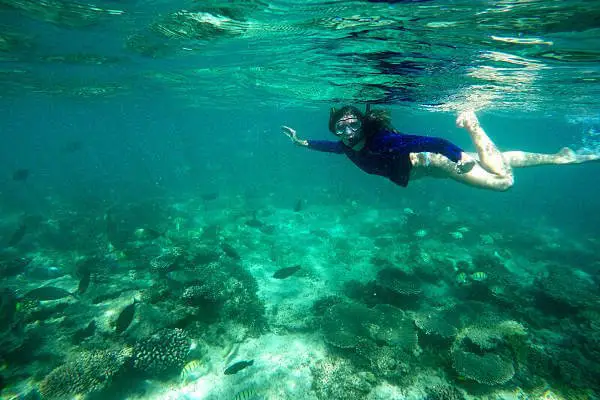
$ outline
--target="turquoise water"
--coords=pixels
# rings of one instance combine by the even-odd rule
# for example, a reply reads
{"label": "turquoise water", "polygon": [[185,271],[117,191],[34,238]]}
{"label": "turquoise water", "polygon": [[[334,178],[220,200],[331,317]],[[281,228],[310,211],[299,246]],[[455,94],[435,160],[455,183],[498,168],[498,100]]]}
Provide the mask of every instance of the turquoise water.
{"label": "turquoise water", "polygon": [[[403,132],[444,137],[473,152],[468,134],[454,125],[459,110],[475,108],[482,125],[501,149],[552,153],[565,146],[597,153],[599,147],[600,5],[597,1],[447,1],[380,2],[358,1],[97,1],[4,1],[0,2],[0,277],[0,385],[2,398],[68,398],[75,397],[127,399],[303,399],[598,398],[600,369],[600,274],[597,163],[515,170],[515,187],[504,193],[483,191],[448,180],[423,179],[401,188],[381,177],[366,175],[343,156],[313,152],[292,145],[279,129],[282,124],[294,127],[301,138],[334,139],[326,129],[330,107],[348,103],[391,109],[394,125]],[[276,271],[298,265],[300,269],[285,279],[273,278]],[[233,375],[223,372],[238,361],[254,361]],[[64,291],[30,292],[46,286]]]}

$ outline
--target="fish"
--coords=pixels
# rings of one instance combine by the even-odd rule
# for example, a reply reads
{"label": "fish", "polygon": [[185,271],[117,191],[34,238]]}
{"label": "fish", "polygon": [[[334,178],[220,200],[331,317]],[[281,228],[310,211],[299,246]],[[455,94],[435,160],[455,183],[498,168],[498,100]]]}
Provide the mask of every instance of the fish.
{"label": "fish", "polygon": [[264,224],[263,226],[258,228],[260,232],[267,234],[272,234],[275,232],[276,226],[274,225]]}
{"label": "fish", "polygon": [[124,332],[128,328],[132,321],[134,317],[135,311],[135,306],[137,302],[135,298],[133,302],[123,309],[120,313],[116,321],[115,326],[115,330],[117,334]]}
{"label": "fish", "polygon": [[10,247],[13,247],[20,243],[27,231],[27,225],[25,221],[21,221],[16,229],[11,236],[7,244],[9,248]]}
{"label": "fish", "polygon": [[187,363],[183,368],[180,374],[180,380],[184,383],[191,379],[196,379],[202,372],[202,368],[203,366],[200,360],[195,359]]}
{"label": "fish", "polygon": [[224,374],[227,375],[231,375],[235,374],[248,367],[253,365],[254,361],[255,360],[250,360],[248,361],[240,361],[233,364],[228,367],[224,370]]}
{"label": "fish", "polygon": [[88,270],[84,271],[83,270],[82,276],[79,282],[78,289],[78,293],[80,294],[84,294],[88,288],[90,283],[91,276],[91,272]]}
{"label": "fish", "polygon": [[246,225],[251,227],[260,229],[260,228],[264,227],[265,224],[257,218],[257,211],[254,211],[253,214],[252,219],[247,220],[245,223]]}
{"label": "fish", "polygon": [[164,236],[165,233],[151,228],[139,228],[134,231],[134,233],[135,237],[140,240],[153,240],[158,238]]}
{"label": "fish", "polygon": [[302,199],[298,199],[296,203],[293,210],[295,211],[293,212],[299,212],[303,210],[304,205],[304,201]]}
{"label": "fish", "polygon": [[488,276],[487,275],[486,273],[481,271],[478,271],[471,274],[471,279],[473,279],[475,281],[480,282],[486,280]]}
{"label": "fish", "polygon": [[277,270],[273,275],[273,278],[278,279],[285,279],[293,275],[298,271],[301,269],[300,265],[294,265],[296,266],[282,268]]}
{"label": "fish", "polygon": [[219,197],[219,194],[216,192],[212,192],[208,193],[205,193],[201,195],[202,200],[206,201],[210,201],[215,200]]}
{"label": "fish", "polygon": [[221,242],[221,247],[224,253],[228,256],[236,260],[240,260],[242,258],[241,257],[237,251],[237,250],[227,243],[223,242],[222,244]]}
{"label": "fish", "polygon": [[15,181],[26,181],[28,178],[30,174],[30,170],[28,169],[18,169],[13,172],[12,179]]}
{"label": "fish", "polygon": [[250,389],[246,389],[239,392],[235,395],[234,400],[258,400],[263,398],[255,389],[249,388]]}
{"label": "fish", "polygon": [[44,286],[39,288],[34,289],[26,293],[23,298],[41,301],[56,300],[71,296],[76,297],[73,293],[61,288],[50,286]]}
{"label": "fish", "polygon": [[96,327],[96,323],[94,319],[84,328],[82,328],[78,330],[73,334],[72,341],[73,344],[80,344],[84,339],[89,337],[93,335],[95,332]]}

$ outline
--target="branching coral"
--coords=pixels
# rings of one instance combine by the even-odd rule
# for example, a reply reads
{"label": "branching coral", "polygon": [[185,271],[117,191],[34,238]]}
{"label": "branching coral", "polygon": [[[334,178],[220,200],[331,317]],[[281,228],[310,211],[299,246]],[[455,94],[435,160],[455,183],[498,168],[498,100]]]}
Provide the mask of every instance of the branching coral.
{"label": "branching coral", "polygon": [[111,379],[123,366],[131,353],[130,348],[119,352],[109,351],[102,351],[79,354],[75,359],[54,369],[39,385],[39,392],[44,400],[70,398],[76,396],[83,396],[104,389]]}

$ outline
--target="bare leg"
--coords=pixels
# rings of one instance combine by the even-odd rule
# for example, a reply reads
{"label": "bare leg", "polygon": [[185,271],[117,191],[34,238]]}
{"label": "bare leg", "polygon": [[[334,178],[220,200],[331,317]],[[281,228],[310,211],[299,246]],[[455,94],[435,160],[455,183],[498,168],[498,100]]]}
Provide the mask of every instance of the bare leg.
{"label": "bare leg", "polygon": [[[493,174],[484,169],[479,162],[475,162],[471,170],[465,173],[459,173],[456,167],[456,164],[441,154],[429,153],[411,153],[410,155],[413,166],[410,179],[413,180],[424,177],[445,178],[450,178],[457,181],[474,187],[497,191],[505,191],[512,187],[514,180],[512,174],[504,176]],[[464,153],[464,158],[471,157],[466,153]]]}
{"label": "bare leg", "polygon": [[480,125],[475,113],[471,110],[459,114],[456,122],[457,126],[461,127],[466,129],[470,135],[478,153],[481,166],[488,171],[499,176],[508,176],[512,174],[511,165],[506,161],[501,153]]}
{"label": "bare leg", "polygon": [[518,151],[511,151],[502,153],[505,160],[514,168],[518,168],[545,165],[557,165],[578,164],[595,161],[600,161],[600,155],[592,154],[577,154],[571,149],[566,147],[554,154],[543,154]]}
{"label": "bare leg", "polygon": [[469,153],[462,153],[461,162],[468,164],[473,163],[472,169],[463,173],[456,168],[456,164],[443,155],[432,153],[411,153],[410,157],[413,168],[411,172],[411,180],[425,177],[450,178],[474,187],[498,191],[505,191],[512,187],[514,183],[512,168],[517,168],[547,165],[556,165],[577,164],[594,161],[600,161],[600,154],[579,154],[568,148],[561,149],[558,153],[550,154],[531,153],[519,151],[500,152],[481,127],[474,113],[470,111],[461,113],[457,120],[457,126],[467,129],[477,149],[477,154]]}

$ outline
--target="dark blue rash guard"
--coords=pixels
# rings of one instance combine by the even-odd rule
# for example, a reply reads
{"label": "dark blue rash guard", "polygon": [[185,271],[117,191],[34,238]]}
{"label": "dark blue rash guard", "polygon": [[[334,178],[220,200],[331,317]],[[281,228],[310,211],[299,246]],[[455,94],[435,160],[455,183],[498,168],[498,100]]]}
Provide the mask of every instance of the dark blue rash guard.
{"label": "dark blue rash guard", "polygon": [[367,139],[364,146],[361,150],[355,150],[345,145],[342,141],[308,140],[308,148],[320,151],[340,154],[345,153],[351,161],[364,171],[368,173],[382,176],[401,186],[407,187],[412,166],[408,153],[428,152],[440,154],[455,162],[459,161],[463,150],[445,139],[425,136],[401,134],[382,130]]}

